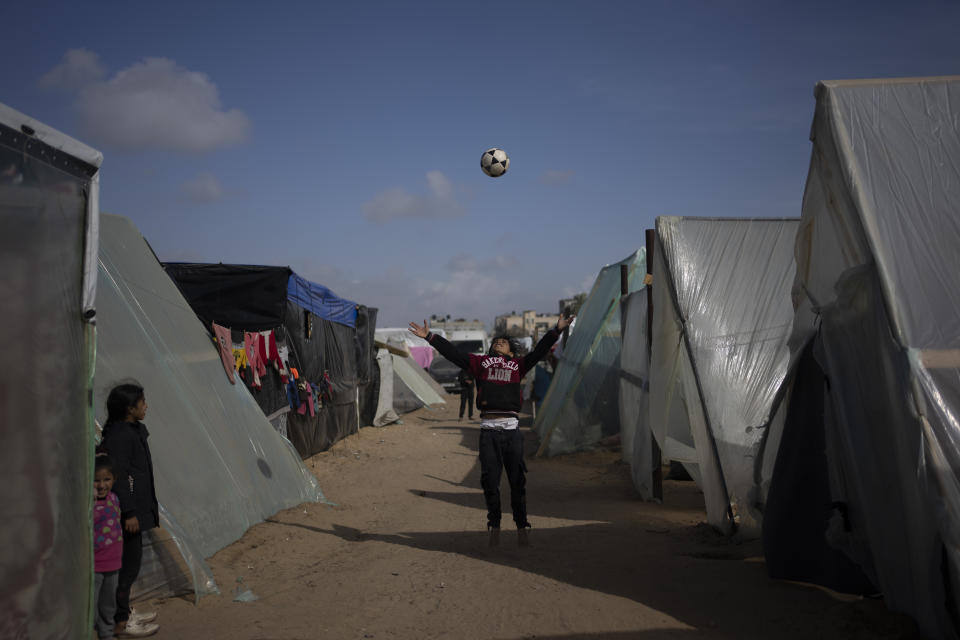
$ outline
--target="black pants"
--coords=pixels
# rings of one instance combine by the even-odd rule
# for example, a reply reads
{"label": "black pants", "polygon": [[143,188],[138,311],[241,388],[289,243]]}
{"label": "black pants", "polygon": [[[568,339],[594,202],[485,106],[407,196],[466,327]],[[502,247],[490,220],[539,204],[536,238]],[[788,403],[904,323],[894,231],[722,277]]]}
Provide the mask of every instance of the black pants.
{"label": "black pants", "polygon": [[124,530],[123,537],[122,563],[118,578],[117,589],[115,622],[126,622],[130,615],[130,591],[139,574],[142,557],[142,532],[130,533]]}
{"label": "black pants", "polygon": [[525,476],[526,468],[523,455],[523,437],[519,429],[505,430],[481,429],[479,444],[479,456],[481,467],[481,482],[488,512],[488,527],[500,528],[501,518],[500,481],[501,472],[505,469],[511,492],[511,505],[514,522],[519,529],[531,526],[527,520],[526,507]]}
{"label": "black pants", "polygon": [[462,386],[460,393],[460,404],[459,417],[462,418],[466,408],[469,412],[469,416],[472,420],[474,397],[474,391],[473,386]]}

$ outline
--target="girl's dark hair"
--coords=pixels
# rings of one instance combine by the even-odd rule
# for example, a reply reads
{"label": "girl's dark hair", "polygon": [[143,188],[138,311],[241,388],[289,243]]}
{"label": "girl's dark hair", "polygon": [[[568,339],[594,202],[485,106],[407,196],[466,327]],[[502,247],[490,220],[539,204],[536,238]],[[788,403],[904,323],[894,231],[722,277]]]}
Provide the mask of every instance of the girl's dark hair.
{"label": "girl's dark hair", "polygon": [[107,470],[112,474],[114,473],[112,461],[107,453],[98,451],[95,456],[94,475],[98,471],[103,469]]}
{"label": "girl's dark hair", "polygon": [[121,422],[127,420],[127,413],[129,409],[134,408],[140,399],[144,398],[144,388],[136,384],[128,383],[115,386],[110,392],[107,399],[106,404],[108,414],[107,418],[107,422]]}

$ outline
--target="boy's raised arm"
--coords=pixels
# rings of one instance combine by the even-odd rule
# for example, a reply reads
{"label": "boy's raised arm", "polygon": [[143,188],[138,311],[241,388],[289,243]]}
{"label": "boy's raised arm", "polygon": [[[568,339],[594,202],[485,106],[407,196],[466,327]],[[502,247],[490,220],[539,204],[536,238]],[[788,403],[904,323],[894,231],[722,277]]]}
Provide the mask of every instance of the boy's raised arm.
{"label": "boy's raised arm", "polygon": [[524,357],[523,362],[524,372],[528,371],[534,367],[536,363],[548,354],[550,349],[560,336],[565,328],[569,326],[573,320],[573,316],[568,318],[561,315],[556,327],[547,332],[531,352]]}
{"label": "boy's raised arm", "polygon": [[416,336],[426,340],[432,346],[445,358],[456,365],[464,369],[469,369],[470,365],[470,359],[468,354],[461,351],[440,336],[429,331],[429,327],[425,319],[422,326],[410,321],[409,330]]}

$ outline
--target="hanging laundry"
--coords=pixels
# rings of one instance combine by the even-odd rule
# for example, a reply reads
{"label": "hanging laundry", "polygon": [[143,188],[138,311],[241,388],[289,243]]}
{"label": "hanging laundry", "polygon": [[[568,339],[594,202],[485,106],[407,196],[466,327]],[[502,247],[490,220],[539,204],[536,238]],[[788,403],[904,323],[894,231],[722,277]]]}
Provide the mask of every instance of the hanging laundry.
{"label": "hanging laundry", "polygon": [[266,369],[264,361],[260,358],[260,349],[259,344],[261,337],[259,333],[255,332],[244,332],[244,346],[251,366],[258,377],[266,374]]}
{"label": "hanging laundry", "polygon": [[285,386],[287,400],[291,409],[298,410],[300,406],[299,397],[296,382],[291,378]]}
{"label": "hanging laundry", "polygon": [[285,385],[291,374],[288,363],[289,363],[289,347],[285,345],[278,347],[278,354],[280,362],[280,370],[281,380]]}
{"label": "hanging laundry", "polygon": [[260,331],[262,332],[257,332],[259,336],[256,346],[257,346],[258,358],[265,366],[269,365],[268,352],[268,348],[270,331]]}
{"label": "hanging laundry", "polygon": [[248,361],[246,352],[244,348],[235,346],[232,350],[234,361],[234,368],[239,371],[248,366]]}
{"label": "hanging laundry", "polygon": [[301,399],[300,407],[297,410],[297,414],[305,415],[309,407],[309,415],[314,418],[315,414],[315,406],[313,400],[313,392],[312,387],[308,382],[302,381],[297,386]]}
{"label": "hanging laundry", "polygon": [[224,369],[231,384],[235,384],[235,362],[232,350],[232,342],[230,329],[212,323],[214,333],[214,337]]}

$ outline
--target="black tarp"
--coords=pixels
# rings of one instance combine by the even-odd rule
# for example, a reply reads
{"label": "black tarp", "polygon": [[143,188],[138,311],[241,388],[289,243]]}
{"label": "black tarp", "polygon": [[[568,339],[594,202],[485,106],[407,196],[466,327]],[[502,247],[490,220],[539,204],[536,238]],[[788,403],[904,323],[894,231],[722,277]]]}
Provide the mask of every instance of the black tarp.
{"label": "black tarp", "polygon": [[[357,431],[360,424],[371,424],[376,407],[376,389],[372,381],[378,377],[373,340],[377,311],[358,304],[356,328],[321,318],[288,299],[286,282],[292,272],[287,267],[264,267],[241,265],[167,263],[165,267],[206,327],[211,331],[211,322],[232,329],[234,343],[242,343],[242,331],[275,330],[278,341],[289,346],[288,366],[296,368],[303,379],[324,389],[326,397],[315,409],[315,415],[287,413],[287,435],[300,455],[305,458],[327,449],[335,442]],[[277,372],[268,366],[267,374],[261,377],[259,390],[248,387],[266,416],[288,406],[286,391]]]}
{"label": "black tarp", "polygon": [[211,320],[229,328],[244,331],[263,331],[276,328],[283,323],[286,309],[288,279],[292,272],[288,267],[243,265],[181,263],[163,263],[164,268],[174,281],[197,315],[209,331]]}
{"label": "black tarp", "polygon": [[375,418],[379,393],[379,368],[376,361],[376,354],[377,350],[374,344],[377,313],[378,309],[361,306],[358,310],[356,329],[356,351],[360,405],[360,425],[371,425]]}

